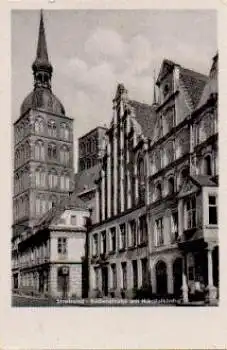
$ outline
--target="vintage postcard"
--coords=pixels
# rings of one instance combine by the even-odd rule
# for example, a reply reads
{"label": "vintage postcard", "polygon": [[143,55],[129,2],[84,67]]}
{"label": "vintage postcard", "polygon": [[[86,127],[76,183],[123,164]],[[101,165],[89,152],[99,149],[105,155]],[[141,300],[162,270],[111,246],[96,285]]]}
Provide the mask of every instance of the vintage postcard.
{"label": "vintage postcard", "polygon": [[[142,313],[183,315],[192,310],[196,320],[207,311],[217,316],[222,302],[220,262],[219,133],[220,128],[219,105],[220,50],[218,36],[218,7],[178,7],[103,7],[63,6],[57,9],[57,3],[45,5],[37,2],[34,6],[9,6],[11,53],[11,116],[6,117],[12,135],[10,140],[11,168],[9,175],[11,182],[11,228],[8,253],[10,259],[8,296],[11,310],[17,314],[47,312],[53,317],[54,313],[89,315],[110,311],[124,316],[129,312],[139,312],[138,321],[143,322]],[[226,9],[227,5],[220,2],[220,7]],[[106,347],[114,347],[107,340]]]}

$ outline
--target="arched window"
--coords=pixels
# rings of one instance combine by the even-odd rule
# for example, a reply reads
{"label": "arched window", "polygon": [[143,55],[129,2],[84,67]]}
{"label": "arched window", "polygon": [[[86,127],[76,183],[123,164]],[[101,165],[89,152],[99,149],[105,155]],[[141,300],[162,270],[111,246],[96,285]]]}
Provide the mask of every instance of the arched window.
{"label": "arched window", "polygon": [[66,139],[68,140],[69,138],[69,127],[65,124],[67,123],[62,123],[60,127],[60,132],[61,138]]}
{"label": "arched window", "polygon": [[160,182],[156,184],[155,189],[155,199],[158,200],[162,198],[162,187]]}
{"label": "arched window", "polygon": [[46,183],[46,177],[45,170],[41,168],[37,168],[35,173],[36,185],[38,187],[45,187]]}
{"label": "arched window", "polygon": [[210,175],[211,177],[212,173],[212,168],[211,155],[207,155],[204,159],[204,175]]}
{"label": "arched window", "polygon": [[36,141],[35,146],[35,159],[38,160],[44,160],[44,144],[41,140],[37,140],[39,141]]}
{"label": "arched window", "polygon": [[34,126],[35,130],[35,133],[38,134],[43,133],[44,131],[44,122],[42,118],[41,117],[37,117],[35,120]]}
{"label": "arched window", "polygon": [[61,175],[60,180],[60,184],[61,190],[64,190],[69,191],[70,184],[70,180],[69,175],[64,173],[64,174]]}
{"label": "arched window", "polygon": [[48,145],[48,158],[51,160],[56,160],[57,158],[57,152],[56,145],[52,143]]}
{"label": "arched window", "polygon": [[175,189],[175,184],[174,177],[170,177],[168,180],[168,193],[169,195],[174,193]]}
{"label": "arched window", "polygon": [[41,200],[39,196],[37,197],[36,198],[36,203],[35,201],[36,205],[36,213],[38,216],[41,212]]}
{"label": "arched window", "polygon": [[65,144],[60,150],[60,159],[61,163],[65,164],[66,166],[69,162],[69,150],[67,146]]}
{"label": "arched window", "polygon": [[55,122],[52,120],[51,119],[48,123],[48,132],[49,136],[54,137],[58,136],[57,135],[57,131]]}
{"label": "arched window", "polygon": [[184,167],[180,174],[180,177],[179,186],[181,186],[186,178],[187,178],[189,174],[189,169],[187,165],[185,168]]}
{"label": "arched window", "polygon": [[138,159],[137,163],[138,175],[138,189],[139,203],[144,203],[145,201],[145,168],[144,159],[140,156]]}
{"label": "arched window", "polygon": [[53,188],[57,186],[58,182],[58,178],[57,173],[55,169],[52,169],[49,174],[48,176],[48,180],[50,188]]}

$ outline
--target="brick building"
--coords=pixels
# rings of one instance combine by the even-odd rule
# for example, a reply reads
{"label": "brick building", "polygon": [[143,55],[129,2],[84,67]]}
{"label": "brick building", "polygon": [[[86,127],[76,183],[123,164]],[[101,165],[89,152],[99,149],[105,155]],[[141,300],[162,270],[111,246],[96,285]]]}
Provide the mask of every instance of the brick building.
{"label": "brick building", "polygon": [[48,57],[43,17],[41,12],[36,58],[32,66],[34,78],[34,89],[23,101],[19,117],[14,124],[14,179],[12,257],[12,287],[27,292],[57,296],[67,296],[75,294],[81,297],[82,285],[82,263],[81,259],[84,254],[84,249],[86,238],[87,219],[90,215],[87,206],[74,194],[73,139],[73,120],[66,116],[63,105],[53,93],[51,87],[51,81],[53,69]]}
{"label": "brick building", "polygon": [[217,69],[218,55],[215,55],[208,77],[168,60],[163,61],[156,83],[158,90],[158,102],[155,96],[152,106],[130,100],[124,86],[119,84],[113,103],[113,118],[107,134],[105,150],[98,182],[97,199],[98,204],[97,211],[98,223],[94,225],[89,234],[90,256],[89,254],[90,296],[121,297],[132,297],[142,290],[149,290],[150,295],[161,297],[171,295],[179,298],[182,294],[185,302],[199,292],[210,301],[216,298],[218,285],[218,237],[217,214],[218,175],[217,110]]}
{"label": "brick building", "polygon": [[106,131],[106,127],[96,127],[96,128],[90,131],[81,137],[79,138],[78,143],[79,154],[78,159],[78,172],[88,169],[98,164],[103,155],[103,147]]}

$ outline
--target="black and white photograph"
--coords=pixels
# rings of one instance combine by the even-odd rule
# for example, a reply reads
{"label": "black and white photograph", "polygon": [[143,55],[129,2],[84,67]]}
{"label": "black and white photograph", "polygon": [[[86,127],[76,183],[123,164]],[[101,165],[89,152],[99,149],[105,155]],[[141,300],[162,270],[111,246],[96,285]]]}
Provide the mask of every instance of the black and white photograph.
{"label": "black and white photograph", "polygon": [[12,181],[11,266],[11,307],[90,307],[148,307],[153,308],[167,306],[174,308],[219,306],[219,277],[218,190],[219,186],[218,107],[218,78],[219,54],[217,32],[217,12],[213,9],[96,9],[15,9],[11,10],[11,89],[12,175]]}

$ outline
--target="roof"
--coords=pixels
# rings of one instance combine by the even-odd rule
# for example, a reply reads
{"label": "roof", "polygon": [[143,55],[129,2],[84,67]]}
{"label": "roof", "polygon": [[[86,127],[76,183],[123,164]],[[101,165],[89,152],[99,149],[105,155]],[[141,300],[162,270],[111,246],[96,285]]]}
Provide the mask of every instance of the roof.
{"label": "roof", "polygon": [[65,210],[70,209],[77,209],[88,210],[88,208],[84,202],[78,197],[77,197],[75,193],[74,193],[60,201],[57,205],[53,207],[38,220],[35,226],[39,228],[41,226],[48,226],[53,220],[57,220]]}
{"label": "roof", "polygon": [[192,175],[194,176],[190,176],[199,186],[204,187],[212,187],[217,186],[217,182],[216,184],[215,181],[212,180],[212,177],[205,175]]}
{"label": "roof", "polygon": [[101,170],[101,162],[100,164],[96,164],[96,165],[88,169],[86,169],[76,174],[75,173],[74,180],[75,184],[74,189],[74,193],[78,194],[86,190],[90,190],[96,186],[95,181],[98,178],[100,170]]}
{"label": "roof", "polygon": [[155,122],[156,118],[156,114],[154,106],[143,103],[133,100],[129,100],[128,103],[130,106],[134,108],[135,114],[135,118],[141,127],[144,136],[149,138],[152,136]]}
{"label": "roof", "polygon": [[209,78],[203,91],[202,95],[198,104],[197,107],[198,108],[202,107],[208,100],[212,94],[217,94],[218,92],[218,76],[217,78],[218,72],[218,67],[217,69],[218,61],[218,54],[216,54],[213,59],[212,67],[211,68]]}
{"label": "roof", "polygon": [[190,96],[190,101],[194,109],[196,107],[201,97],[201,95],[208,80],[208,76],[202,74],[186,68],[180,67],[180,79],[183,83],[184,86],[187,91],[189,98]]}
{"label": "roof", "polygon": [[36,71],[40,69],[46,70],[52,72],[53,69],[50,62],[49,63],[48,55],[46,39],[44,23],[43,18],[43,13],[41,9],[40,16],[40,21],[39,30],[37,47],[36,58],[32,66],[33,70]]}
{"label": "roof", "polygon": [[41,87],[37,87],[26,97],[22,103],[21,108],[21,115],[22,115],[29,109],[44,109],[45,111],[53,113],[59,115],[64,115],[65,111],[63,106],[59,99],[54,95],[50,89],[45,88]]}

